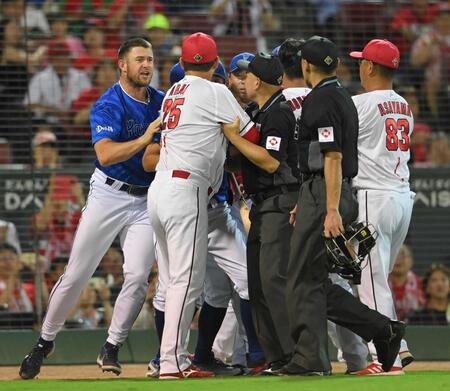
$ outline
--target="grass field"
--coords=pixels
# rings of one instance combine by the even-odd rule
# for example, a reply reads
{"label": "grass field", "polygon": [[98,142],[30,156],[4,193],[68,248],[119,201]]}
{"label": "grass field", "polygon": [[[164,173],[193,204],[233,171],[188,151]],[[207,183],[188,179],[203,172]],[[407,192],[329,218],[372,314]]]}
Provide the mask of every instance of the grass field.
{"label": "grass field", "polygon": [[194,391],[230,391],[234,390],[253,391],[269,390],[282,391],[296,390],[301,391],[399,391],[439,391],[450,390],[450,371],[426,371],[422,372],[411,372],[403,376],[373,376],[359,377],[340,374],[322,378],[316,377],[267,377],[263,376],[186,380],[179,380],[163,381],[140,378],[133,379],[127,378],[122,378],[91,380],[35,380],[29,381],[13,380],[0,382],[0,391],[21,390],[44,391],[79,391],[83,390],[104,391],[127,391],[156,390],[169,391],[173,390]]}

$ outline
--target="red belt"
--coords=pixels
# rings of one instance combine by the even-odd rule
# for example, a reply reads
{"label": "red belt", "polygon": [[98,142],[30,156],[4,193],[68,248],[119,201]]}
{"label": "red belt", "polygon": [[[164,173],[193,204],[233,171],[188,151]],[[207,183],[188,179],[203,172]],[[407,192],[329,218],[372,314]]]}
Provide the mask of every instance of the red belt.
{"label": "red belt", "polygon": [[[184,179],[188,179],[191,175],[191,173],[187,171],[181,170],[173,170],[172,173],[172,177],[180,178]],[[209,196],[212,192],[213,190],[210,186],[208,189],[208,194]]]}

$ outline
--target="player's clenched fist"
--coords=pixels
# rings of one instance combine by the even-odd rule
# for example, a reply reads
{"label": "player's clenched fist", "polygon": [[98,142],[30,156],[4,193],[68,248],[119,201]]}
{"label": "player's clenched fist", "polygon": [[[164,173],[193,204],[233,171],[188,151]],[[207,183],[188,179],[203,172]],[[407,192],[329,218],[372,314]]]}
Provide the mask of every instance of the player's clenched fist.
{"label": "player's clenched fist", "polygon": [[153,139],[154,134],[159,132],[160,130],[161,120],[162,119],[158,118],[152,122],[147,128],[145,132],[142,136],[143,140],[144,140],[146,145],[151,143]]}
{"label": "player's clenched fist", "polygon": [[222,124],[222,130],[225,136],[230,142],[237,137],[239,137],[240,125],[240,118],[236,117],[234,121],[232,123],[226,124]]}

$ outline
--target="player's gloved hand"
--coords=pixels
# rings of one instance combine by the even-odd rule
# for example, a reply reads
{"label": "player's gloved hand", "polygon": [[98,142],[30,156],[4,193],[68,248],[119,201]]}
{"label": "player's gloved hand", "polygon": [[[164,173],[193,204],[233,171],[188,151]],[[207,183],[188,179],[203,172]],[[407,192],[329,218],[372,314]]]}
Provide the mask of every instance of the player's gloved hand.
{"label": "player's gloved hand", "polygon": [[141,137],[146,145],[150,144],[152,142],[154,134],[160,131],[161,120],[162,119],[158,118],[152,122],[148,127],[145,132]]}
{"label": "player's gloved hand", "polygon": [[290,211],[289,223],[295,227],[296,216],[297,212],[297,203],[294,208]]}
{"label": "player's gloved hand", "polygon": [[234,121],[232,123],[226,124],[222,124],[222,131],[227,139],[228,139],[231,143],[233,139],[235,139],[241,135],[239,135],[240,127],[240,118],[236,117]]}
{"label": "player's gloved hand", "polygon": [[345,232],[343,227],[342,220],[342,219],[338,210],[328,210],[325,218],[324,225],[324,236],[327,238],[333,237],[337,237],[340,234]]}

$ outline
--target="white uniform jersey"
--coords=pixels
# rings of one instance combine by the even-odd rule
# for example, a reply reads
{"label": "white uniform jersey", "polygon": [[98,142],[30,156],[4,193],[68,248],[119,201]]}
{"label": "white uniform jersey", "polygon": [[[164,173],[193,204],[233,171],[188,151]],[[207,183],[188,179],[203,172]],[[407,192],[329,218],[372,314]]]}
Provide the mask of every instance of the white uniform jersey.
{"label": "white uniform jersey", "polygon": [[211,82],[199,77],[188,75],[171,87],[162,104],[162,123],[160,159],[155,171],[176,170],[184,170],[200,176],[208,182],[215,193],[219,189],[222,179],[223,169],[226,153],[227,142],[221,130],[221,123],[232,123],[238,115],[240,117],[241,135],[249,130],[254,124],[242,109],[230,91],[223,85]]}
{"label": "white uniform jersey", "polygon": [[293,88],[287,88],[283,90],[283,94],[292,110],[297,121],[300,118],[302,110],[303,102],[306,96],[311,90],[310,88],[302,87],[297,87]]}
{"label": "white uniform jersey", "polygon": [[358,174],[353,181],[353,186],[358,189],[390,190],[401,192],[409,191],[409,169],[407,164],[410,158],[410,139],[414,124],[413,116],[409,106],[405,99],[392,90],[378,90],[352,97],[358,112],[359,122],[358,151]]}

